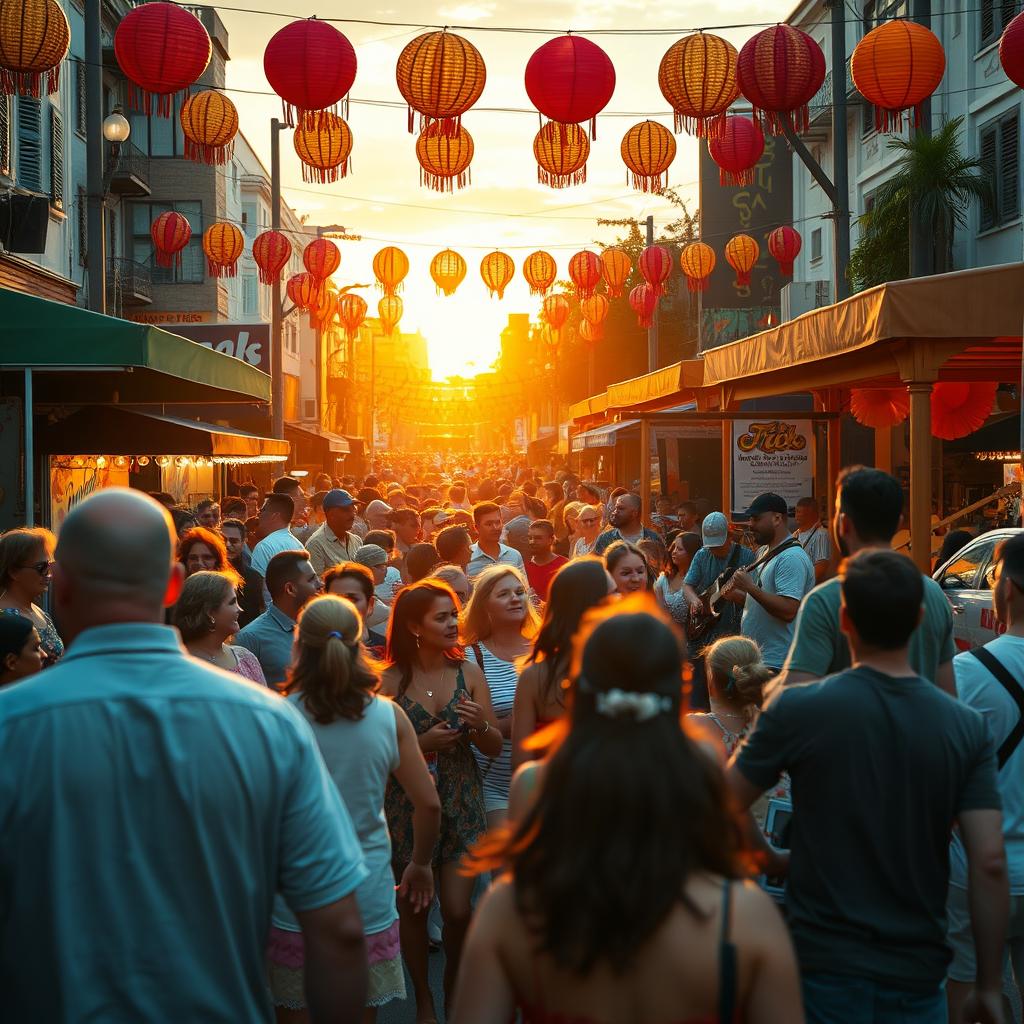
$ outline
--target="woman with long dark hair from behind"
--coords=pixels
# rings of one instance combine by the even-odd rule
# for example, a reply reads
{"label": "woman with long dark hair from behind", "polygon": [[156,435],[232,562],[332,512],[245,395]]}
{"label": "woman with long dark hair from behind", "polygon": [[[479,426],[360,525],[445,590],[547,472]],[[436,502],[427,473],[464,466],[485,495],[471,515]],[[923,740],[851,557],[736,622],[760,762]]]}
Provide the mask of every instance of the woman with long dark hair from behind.
{"label": "woman with long dark hair from behind", "polygon": [[574,647],[570,709],[565,737],[550,754],[536,799],[519,827],[492,836],[477,849],[476,869],[507,868],[510,875],[494,884],[476,913],[460,972],[453,1024],[505,1024],[519,1006],[524,1024],[648,1024],[654,1020],[696,1024],[803,1024],[796,960],[783,922],[769,897],[752,883],[738,882],[743,854],[740,821],[733,813],[722,773],[681,727],[684,645],[648,598],[639,597],[589,614]]}
{"label": "woman with long dark hair from behind", "polygon": [[552,580],[541,626],[516,684],[513,714],[512,745],[513,770],[536,756],[523,744],[535,733],[562,717],[566,708],[562,684],[568,674],[573,638],[585,613],[604,602],[615,590],[615,584],[601,559],[587,555],[562,566]]}
{"label": "woman with long dark hair from behind", "polygon": [[[393,777],[413,807],[413,851],[399,881],[398,899],[424,918],[433,896],[434,881],[430,860],[439,829],[440,802],[409,719],[398,704],[376,695],[380,678],[362,650],[363,623],[352,602],[331,594],[312,599],[299,615],[295,639],[293,662],[285,688],[288,697],[309,721],[326,766],[353,820],[369,874],[356,891],[365,931],[369,970],[369,989],[364,1024],[373,1024],[378,1006],[405,997],[395,887],[391,869],[391,845],[383,815],[385,787]],[[268,954],[271,986],[279,1024],[307,1021],[304,999],[304,948],[297,920],[279,895],[276,899]]]}
{"label": "woman with long dark hair from behind", "polygon": [[[483,789],[472,747],[491,759],[501,753],[502,743],[485,678],[473,659],[466,660],[459,644],[459,603],[450,587],[439,580],[429,578],[403,588],[395,600],[388,629],[382,689],[409,717],[440,795],[442,814],[441,833],[429,859],[437,874],[446,959],[444,986],[446,1003],[452,992],[470,915],[474,881],[460,873],[461,860],[486,829]],[[404,902],[399,905],[402,951],[414,986],[419,1024],[436,1021],[428,974],[427,913],[416,913]],[[413,857],[413,809],[406,793],[390,782],[385,799],[385,810],[392,841],[392,868],[397,881]]]}

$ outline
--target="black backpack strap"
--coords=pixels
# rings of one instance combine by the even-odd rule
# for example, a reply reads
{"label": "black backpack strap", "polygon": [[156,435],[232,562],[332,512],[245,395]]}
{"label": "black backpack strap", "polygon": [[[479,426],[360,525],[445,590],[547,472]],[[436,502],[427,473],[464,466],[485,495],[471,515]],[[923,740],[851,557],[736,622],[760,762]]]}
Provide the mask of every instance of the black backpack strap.
{"label": "black backpack strap", "polygon": [[731,894],[731,879],[725,879],[723,884],[722,905],[722,916],[719,947],[719,1003],[717,1020],[722,1024],[734,1024],[735,1018],[736,996],[738,973],[736,948],[730,938]]}
{"label": "black backpack strap", "polygon": [[1018,722],[1000,746],[997,753],[998,769],[1002,768],[1024,738],[1024,689],[1003,664],[985,647],[977,647],[969,651],[993,676],[1003,687],[1016,704],[1019,712]]}

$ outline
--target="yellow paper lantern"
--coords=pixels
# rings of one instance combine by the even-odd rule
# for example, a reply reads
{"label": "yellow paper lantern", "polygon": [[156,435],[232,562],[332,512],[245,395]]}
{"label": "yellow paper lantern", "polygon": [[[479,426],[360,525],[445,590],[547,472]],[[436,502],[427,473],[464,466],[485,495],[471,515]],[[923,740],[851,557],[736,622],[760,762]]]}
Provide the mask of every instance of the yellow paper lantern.
{"label": "yellow paper lantern", "polygon": [[409,259],[403,251],[393,246],[387,246],[376,253],[373,262],[373,270],[379,284],[386,296],[396,294],[409,270]]}
{"label": "yellow paper lantern", "polygon": [[338,115],[325,111],[314,117],[301,119],[293,135],[293,146],[302,164],[304,181],[324,183],[333,182],[345,177],[350,169],[350,161],[353,145],[352,133],[346,121]]}
{"label": "yellow paper lantern", "polygon": [[467,272],[467,265],[462,256],[449,248],[436,254],[430,263],[430,274],[435,283],[439,294],[451,296],[465,277]]}
{"label": "yellow paper lantern", "polygon": [[739,94],[737,79],[738,54],[733,45],[721,37],[708,33],[694,33],[679,40],[670,47],[660,63],[658,78],[661,91],[673,108],[676,133],[685,129],[699,137],[716,135],[723,125],[726,111]]}
{"label": "yellow paper lantern", "polygon": [[468,131],[460,125],[454,133],[445,130],[442,124],[435,122],[426,126],[420,134],[416,143],[416,154],[420,167],[420,184],[438,192],[448,192],[465,187],[471,181],[470,166],[474,153],[473,139]]}
{"label": "yellow paper lantern", "polygon": [[625,134],[622,140],[620,150],[622,158],[628,169],[627,184],[632,177],[632,186],[644,192],[661,193],[668,184],[668,170],[676,156],[677,146],[671,132],[661,124],[647,120],[632,127]]}
{"label": "yellow paper lantern", "polygon": [[188,159],[214,165],[223,165],[229,161],[233,152],[233,144],[239,125],[237,109],[232,101],[220,93],[212,90],[207,90],[186,98],[181,107],[179,118],[185,142],[185,154]]}
{"label": "yellow paper lantern", "polygon": [[585,130],[577,124],[566,124],[550,121],[543,125],[535,137],[533,147],[538,166],[538,181],[553,188],[562,188],[583,183],[586,179],[586,164],[590,151],[590,141]]}
{"label": "yellow paper lantern", "polygon": [[515,269],[513,260],[506,253],[495,251],[483,257],[480,268],[481,276],[491,296],[497,295],[499,300],[503,298],[505,289],[514,276]]}

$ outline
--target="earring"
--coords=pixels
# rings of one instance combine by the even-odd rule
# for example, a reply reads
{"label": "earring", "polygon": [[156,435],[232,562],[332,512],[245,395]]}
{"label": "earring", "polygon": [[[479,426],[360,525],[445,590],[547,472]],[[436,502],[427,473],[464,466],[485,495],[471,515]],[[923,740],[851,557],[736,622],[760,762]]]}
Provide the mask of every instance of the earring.
{"label": "earring", "polygon": [[213,632],[216,627],[216,622],[212,617],[208,617],[209,621],[208,631]]}
{"label": "earring", "polygon": [[421,647],[421,636],[418,634],[414,634],[417,648]]}

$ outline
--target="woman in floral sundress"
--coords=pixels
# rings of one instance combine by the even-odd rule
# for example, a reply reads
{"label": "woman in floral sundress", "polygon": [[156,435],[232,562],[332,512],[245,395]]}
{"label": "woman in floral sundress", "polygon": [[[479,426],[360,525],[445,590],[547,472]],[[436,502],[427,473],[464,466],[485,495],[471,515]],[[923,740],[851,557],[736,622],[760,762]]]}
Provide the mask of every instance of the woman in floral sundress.
{"label": "woman in floral sundress", "polygon": [[[471,910],[473,880],[458,873],[462,857],[487,828],[481,780],[471,745],[487,757],[496,757],[503,747],[485,678],[476,663],[464,661],[458,633],[459,602],[449,585],[431,577],[401,590],[392,608],[381,693],[392,697],[406,713],[418,735],[421,748],[438,788],[442,809],[441,831],[433,856],[443,921],[446,961],[444,984],[446,1003],[453,988]],[[402,952],[415,990],[418,1024],[436,1021],[428,977],[427,913],[416,913],[405,901],[399,901]],[[385,810],[392,841],[392,863],[396,878],[400,878],[412,855],[412,805],[400,787],[391,782],[385,796]]]}

